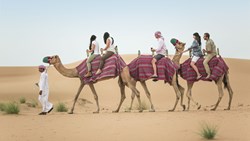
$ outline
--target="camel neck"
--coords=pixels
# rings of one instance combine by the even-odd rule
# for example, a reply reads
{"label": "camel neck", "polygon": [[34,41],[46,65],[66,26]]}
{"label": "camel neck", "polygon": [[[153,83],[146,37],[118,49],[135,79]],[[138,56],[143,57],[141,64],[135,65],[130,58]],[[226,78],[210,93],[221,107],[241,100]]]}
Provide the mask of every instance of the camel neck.
{"label": "camel neck", "polygon": [[60,62],[56,63],[55,62],[54,66],[59,73],[66,77],[68,77],[73,78],[78,77],[78,73],[76,69],[77,68],[69,69],[65,68],[63,64]]}
{"label": "camel neck", "polygon": [[177,50],[172,60],[173,62],[179,66],[180,64],[180,58],[182,57],[182,53],[181,55]]}
{"label": "camel neck", "polygon": [[182,56],[182,53],[180,53],[184,50],[185,46],[184,48],[185,44],[183,43],[179,43],[181,44],[177,44],[175,48],[176,48],[176,51],[174,56],[172,60],[173,62],[179,66],[180,64],[180,60]]}

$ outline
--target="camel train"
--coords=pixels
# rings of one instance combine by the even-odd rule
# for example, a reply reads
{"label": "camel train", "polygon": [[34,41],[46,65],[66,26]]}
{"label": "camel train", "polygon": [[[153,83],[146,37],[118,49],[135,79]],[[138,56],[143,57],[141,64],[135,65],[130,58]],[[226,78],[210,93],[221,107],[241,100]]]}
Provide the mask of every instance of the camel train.
{"label": "camel train", "polygon": [[[139,108],[139,112],[142,112],[143,110],[141,105],[140,94],[136,87],[136,84],[139,80],[149,100],[151,107],[150,112],[155,112],[154,106],[152,102],[151,95],[147,87],[146,82],[147,80],[151,80],[151,76],[153,72],[151,61],[153,57],[152,55],[140,55],[128,64],[125,63],[121,56],[117,53],[118,54],[114,54],[106,60],[101,74],[90,76],[92,77],[84,77],[88,70],[87,69],[86,59],[80,63],[77,67],[69,69],[64,66],[61,61],[59,55],[44,57],[43,62],[48,63],[54,66],[57,71],[61,74],[66,77],[73,78],[78,78],[80,81],[80,85],[76,94],[74,100],[72,107],[68,113],[73,114],[75,105],[78,98],[82,90],[85,85],[89,85],[90,88],[94,96],[95,102],[96,100],[97,109],[94,113],[99,113],[100,111],[98,96],[95,89],[94,84],[98,82],[114,78],[118,76],[118,84],[120,88],[121,97],[120,102],[117,108],[114,112],[119,112],[122,104],[125,99],[125,86],[131,89],[132,93],[131,98],[131,102],[129,110],[131,110],[135,96],[137,97],[140,109]],[[211,79],[207,79],[202,76],[206,76],[206,72],[204,72],[203,59],[204,58],[200,58],[197,63],[198,68],[202,75],[201,80],[194,79],[195,74],[194,70],[190,66],[190,62],[191,58],[188,58],[184,63],[180,64],[180,58],[182,57],[182,53],[185,47],[185,43],[181,42],[176,39],[171,39],[171,43],[176,42],[173,44],[176,50],[175,54],[171,61],[167,55],[157,62],[157,68],[158,78],[153,78],[154,81],[163,80],[168,83],[173,87],[176,95],[176,100],[174,106],[170,111],[174,111],[180,99],[181,99],[180,104],[183,110],[189,110],[190,106],[190,101],[194,102],[198,109],[200,109],[201,105],[193,99],[191,93],[192,87],[194,83],[200,80],[208,81],[210,82],[214,81],[217,86],[219,93],[219,97],[215,105],[211,110],[216,110],[223,96],[223,92],[222,83],[224,83],[224,87],[228,90],[229,96],[229,100],[228,107],[224,110],[230,110],[233,94],[232,88],[231,88],[229,80],[228,67],[220,55],[216,56],[209,62],[209,66],[211,70]],[[188,100],[188,104],[187,109],[183,102],[184,88],[179,84],[178,80],[178,76],[179,76],[186,80],[188,89],[186,93]],[[99,63],[102,55],[98,55],[91,63],[92,67],[92,74],[95,74],[98,69]]]}

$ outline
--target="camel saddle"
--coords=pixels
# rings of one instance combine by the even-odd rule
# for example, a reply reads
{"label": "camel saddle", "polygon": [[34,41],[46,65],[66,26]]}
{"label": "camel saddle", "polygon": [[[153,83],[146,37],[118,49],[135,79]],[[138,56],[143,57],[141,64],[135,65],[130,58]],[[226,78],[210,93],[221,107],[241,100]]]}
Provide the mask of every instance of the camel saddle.
{"label": "camel saddle", "polygon": [[[202,76],[200,80],[209,81],[213,81],[217,82],[217,81],[221,76],[227,72],[229,68],[228,67],[225,62],[221,57],[216,57],[216,56],[212,58],[208,63],[209,66],[211,71],[211,75],[209,79],[206,79],[207,74],[206,72],[203,64],[204,58],[200,58],[196,63],[195,65],[196,65],[199,71]],[[195,78],[197,77],[196,73],[192,67],[190,66],[191,58],[190,58],[185,61],[185,62],[180,65],[179,73],[183,79],[187,80],[188,82],[192,82],[199,81]]]}
{"label": "camel saddle", "polygon": [[[130,71],[130,75],[137,81],[150,79],[153,74],[153,68],[151,62],[153,58],[151,55],[141,55],[136,58],[129,64],[128,65]],[[164,80],[165,82],[170,84],[172,80],[173,76],[178,69],[178,66],[172,62],[169,58],[165,57],[163,57],[156,63],[157,69],[158,80]]]}
{"label": "camel saddle", "polygon": [[112,56],[105,60],[105,63],[101,74],[95,75],[95,74],[99,67],[101,57],[100,55],[96,56],[94,60],[91,63],[91,68],[92,76],[90,77],[84,77],[84,76],[87,72],[87,59],[83,60],[81,64],[79,64],[76,68],[78,72],[80,77],[86,84],[90,83],[94,83],[101,79],[106,78],[114,78],[120,75],[121,72],[124,67],[126,67],[126,64],[122,58],[117,54],[112,55]]}

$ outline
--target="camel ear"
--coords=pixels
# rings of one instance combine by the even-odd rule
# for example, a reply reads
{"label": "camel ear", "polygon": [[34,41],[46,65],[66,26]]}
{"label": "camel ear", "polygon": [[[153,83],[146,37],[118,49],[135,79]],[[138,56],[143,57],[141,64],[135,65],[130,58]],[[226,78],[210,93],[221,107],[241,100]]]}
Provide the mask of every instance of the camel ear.
{"label": "camel ear", "polygon": [[57,55],[55,55],[56,60],[59,56]]}

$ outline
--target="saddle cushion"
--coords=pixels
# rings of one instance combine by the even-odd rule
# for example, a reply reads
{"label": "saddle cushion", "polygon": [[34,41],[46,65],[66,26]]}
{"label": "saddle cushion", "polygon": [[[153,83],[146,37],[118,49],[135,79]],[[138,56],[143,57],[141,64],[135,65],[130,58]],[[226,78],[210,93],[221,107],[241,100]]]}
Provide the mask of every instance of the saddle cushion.
{"label": "saddle cushion", "polygon": [[102,70],[102,73],[98,75],[95,75],[95,74],[99,67],[101,56],[99,55],[91,62],[91,66],[92,70],[91,69],[92,75],[92,76],[87,78],[83,76],[87,73],[87,62],[86,64],[87,59],[83,60],[83,62],[76,67],[76,68],[81,79],[87,84],[91,82],[96,82],[101,79],[110,77],[113,78],[117,77],[121,72],[124,67],[126,67],[126,63],[124,61],[119,55],[115,54],[105,60],[105,62],[104,66]]}
{"label": "saddle cushion", "polygon": [[[203,64],[204,58],[200,58],[196,63],[196,65],[199,71],[202,76],[201,80],[208,81],[212,81],[213,79],[216,83],[221,76],[227,72],[229,68],[228,67],[225,62],[221,57],[214,57],[208,62],[211,72],[211,74],[210,79],[206,79],[206,77],[207,75]],[[196,73],[192,67],[190,66],[191,58],[190,58],[185,61],[185,62],[180,65],[180,69],[179,72],[182,78],[188,81],[188,82],[192,82],[199,81],[195,78],[197,77]]]}
{"label": "saddle cushion", "polygon": [[[130,75],[137,81],[150,79],[153,74],[153,68],[151,62],[153,58],[151,55],[142,55],[136,58],[129,64],[128,65],[130,71]],[[157,69],[158,80],[163,80],[166,82],[171,83],[173,76],[177,70],[178,68],[178,66],[172,62],[169,58],[163,57],[156,63]]]}

